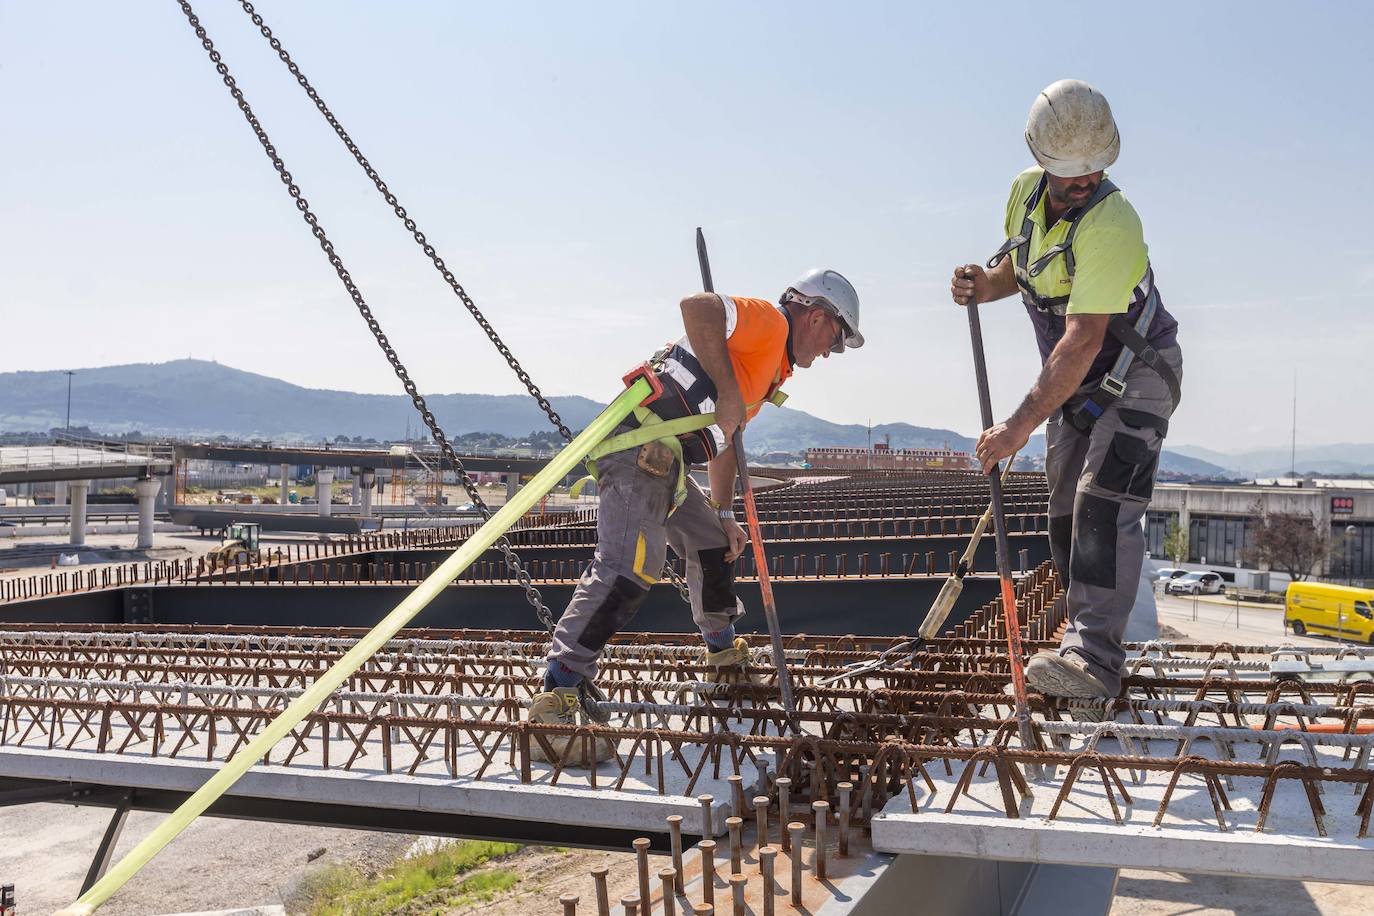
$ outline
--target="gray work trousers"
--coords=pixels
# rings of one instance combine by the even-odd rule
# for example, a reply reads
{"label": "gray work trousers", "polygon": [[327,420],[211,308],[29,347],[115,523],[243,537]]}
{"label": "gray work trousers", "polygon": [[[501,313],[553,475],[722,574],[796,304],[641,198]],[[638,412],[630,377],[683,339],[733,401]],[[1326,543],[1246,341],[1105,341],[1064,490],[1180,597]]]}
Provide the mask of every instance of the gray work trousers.
{"label": "gray work trousers", "polygon": [[[715,510],[695,482],[688,478],[686,500],[669,516],[669,510],[677,479],[677,463],[668,460],[663,477],[643,467],[638,448],[609,455],[598,460],[598,542],[594,558],[582,575],[571,600],[558,621],[548,659],[551,666],[558,663],[588,679],[596,677],[598,655],[609,639],[632,619],[663,570],[668,544],[686,563],[693,621],[705,632],[722,631],[745,611],[734,590],[734,564],[725,560],[729,542]],[[648,460],[647,464],[660,472],[665,464]]]}
{"label": "gray work trousers", "polygon": [[[1127,373],[1125,396],[1106,408],[1088,434],[1081,433],[1060,410],[1049,418],[1046,435],[1046,467],[1049,489],[1049,524],[1053,561],[1066,590],[1068,624],[1059,653],[1075,652],[1088,662],[1089,668],[1114,694],[1119,692],[1125,653],[1121,641],[1136,597],[1145,548],[1142,521],[1151,498],[1160,452],[1174,405],[1167,386],[1157,373],[1137,358]],[[1176,346],[1161,349],[1160,354],[1182,380],[1182,350]],[[1097,386],[1090,385],[1078,391],[1064,407],[1071,415]]]}

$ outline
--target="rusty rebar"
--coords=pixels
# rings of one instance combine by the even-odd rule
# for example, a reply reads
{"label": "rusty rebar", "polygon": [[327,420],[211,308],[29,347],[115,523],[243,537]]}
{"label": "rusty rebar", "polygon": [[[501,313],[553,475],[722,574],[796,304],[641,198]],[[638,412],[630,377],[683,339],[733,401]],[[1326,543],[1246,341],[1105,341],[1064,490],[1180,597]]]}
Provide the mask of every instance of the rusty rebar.
{"label": "rusty rebar", "polygon": [[783,826],[790,824],[790,796],[791,778],[780,776],[774,782],[778,792],[779,805],[780,845],[783,852],[791,852],[791,840],[790,831]]}
{"label": "rusty rebar", "polygon": [[715,842],[705,838],[698,845],[701,863],[702,881],[702,894],[704,903],[713,905],[715,901],[715,880],[716,876],[714,855],[715,847]]}
{"label": "rusty rebar", "polygon": [[757,842],[759,849],[770,844],[768,818],[769,797],[761,795],[753,798],[756,823]]}
{"label": "rusty rebar", "polygon": [[678,894],[683,894],[683,819],[682,814],[668,814],[668,839],[672,846],[673,856],[673,888]]}
{"label": "rusty rebar", "polygon": [[745,875],[737,873],[731,875],[729,879],[732,893],[732,908],[734,916],[746,916],[745,897],[745,891],[748,879]]}
{"label": "rusty rebar", "polygon": [[851,794],[853,787],[852,783],[846,781],[837,784],[839,795],[838,839],[838,856],[847,857],[849,850],[849,836],[851,817]]}
{"label": "rusty rebar", "polygon": [[647,911],[651,898],[651,891],[649,881],[649,849],[652,841],[648,838],[641,837],[635,839],[632,844],[636,854],[639,897]]}
{"label": "rusty rebar", "polygon": [[663,904],[663,916],[675,916],[675,907],[677,890],[676,885],[680,878],[680,873],[677,869],[666,868],[659,871],[659,875],[661,883],[661,892]]}
{"label": "rusty rebar", "polygon": [[761,865],[762,879],[763,916],[774,916],[776,888],[775,879],[775,859],[778,851],[772,847],[766,847],[758,851]]}
{"label": "rusty rebar", "polygon": [[714,800],[712,795],[708,794],[703,794],[698,796],[698,801],[701,808],[701,834],[704,839],[714,835],[712,828],[712,807]]}
{"label": "rusty rebar", "polygon": [[816,879],[823,882],[826,878],[827,832],[827,825],[829,809],[829,804],[825,801],[815,801],[812,805],[815,829],[815,849],[813,861],[813,871]]}
{"label": "rusty rebar", "polygon": [[596,866],[590,870],[594,882],[598,916],[610,916],[610,906],[607,882],[608,868],[604,866]]}
{"label": "rusty rebar", "polygon": [[803,823],[793,821],[786,826],[791,839],[792,851],[790,855],[791,869],[791,882],[790,900],[792,907],[800,907],[802,898],[802,873],[803,867],[802,856],[804,848],[803,835],[806,827]]}
{"label": "rusty rebar", "polygon": [[726,823],[729,834],[730,860],[731,874],[742,872],[742,830],[743,820],[739,817],[734,816],[727,818]]}

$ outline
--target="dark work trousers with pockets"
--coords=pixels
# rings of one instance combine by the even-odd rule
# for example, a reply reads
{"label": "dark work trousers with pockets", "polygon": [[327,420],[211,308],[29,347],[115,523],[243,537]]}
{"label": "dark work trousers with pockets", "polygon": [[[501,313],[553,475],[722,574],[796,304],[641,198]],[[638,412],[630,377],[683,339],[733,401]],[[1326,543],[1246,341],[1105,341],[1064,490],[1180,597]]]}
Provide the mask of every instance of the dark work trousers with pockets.
{"label": "dark work trousers with pockets", "polygon": [[651,442],[648,446],[611,454],[598,460],[598,543],[593,561],[589,564],[557,625],[548,659],[551,666],[557,662],[586,678],[595,678],[599,653],[613,635],[627,625],[642,604],[663,569],[668,544],[686,563],[693,621],[706,633],[723,630],[744,613],[734,589],[734,564],[725,560],[729,542],[718,516],[699,487],[688,477],[686,500],[669,516],[673,491],[677,482],[677,465],[666,448]]}
{"label": "dark work trousers with pockets", "polygon": [[[1077,653],[1113,694],[1119,692],[1125,653],[1121,641],[1136,597],[1145,549],[1142,521],[1152,494],[1160,453],[1174,405],[1164,379],[1138,359],[1127,373],[1125,396],[1106,409],[1087,435],[1077,430],[1060,410],[1047,423],[1046,469],[1049,488],[1049,520],[1052,554],[1058,574],[1066,586],[1068,625],[1059,653]],[[1160,349],[1160,355],[1182,380],[1182,351],[1177,345]],[[1084,387],[1064,407],[1072,414],[1096,385]]]}

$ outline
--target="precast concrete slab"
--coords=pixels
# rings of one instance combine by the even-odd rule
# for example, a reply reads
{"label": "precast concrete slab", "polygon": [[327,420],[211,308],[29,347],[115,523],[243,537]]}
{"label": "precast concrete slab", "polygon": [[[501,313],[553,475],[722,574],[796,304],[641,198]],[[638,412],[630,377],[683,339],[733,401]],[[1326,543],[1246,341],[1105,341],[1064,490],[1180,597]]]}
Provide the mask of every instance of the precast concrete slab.
{"label": "precast concrete slab", "polygon": [[[685,834],[701,834],[703,817],[700,795],[712,795],[712,831],[723,832],[731,795],[724,768],[717,777],[708,761],[688,796],[686,792],[702,750],[683,746],[681,762],[665,758],[660,793],[657,772],[646,774],[644,765],[636,764],[617,788],[621,767],[609,761],[596,768],[597,787],[592,785],[592,770],[568,768],[556,775],[549,764],[531,764],[530,782],[523,782],[506,749],[496,750],[490,762],[475,748],[464,748],[455,755],[455,773],[450,775],[442,758],[419,761],[396,746],[390,774],[365,757],[348,770],[338,763],[325,770],[318,750],[301,754],[288,765],[257,764],[228,791],[227,795],[327,805],[391,809],[410,812],[550,823],[594,829],[640,831],[662,835],[668,815],[681,815]],[[77,742],[75,748],[0,747],[0,777],[187,792],[195,791],[217,771],[220,763],[193,759],[125,753],[96,753]],[[746,761],[740,765],[746,786],[757,781],[759,772]],[[290,744],[289,737],[277,748],[280,755]]]}
{"label": "precast concrete slab", "polygon": [[[1066,774],[1061,766],[1048,782],[1029,781],[1031,796],[1020,800],[1017,817],[1007,817],[1001,786],[989,767],[986,776],[974,775],[967,791],[946,811],[963,768],[956,764],[951,777],[939,766],[927,767],[936,791],[917,781],[919,811],[913,814],[907,794],[893,798],[871,821],[873,848],[890,853],[952,856],[1037,863],[1134,868],[1234,876],[1374,884],[1374,837],[1359,837],[1362,784],[1322,783],[1319,796],[1324,812],[1320,830],[1301,781],[1279,779],[1261,831],[1257,831],[1265,780],[1240,775],[1221,780],[1230,809],[1221,811],[1225,829],[1220,829],[1207,784],[1199,775],[1181,776],[1157,827],[1155,822],[1171,778],[1169,769],[1137,771],[1138,780],[1122,778],[1129,802],[1113,788],[1121,823],[1117,823],[1101,777],[1091,765],[1083,767],[1053,819],[1049,817]],[[1318,765],[1333,770],[1352,766],[1337,747],[1317,747]],[[1115,739],[1103,739],[1096,749],[1105,756],[1122,753]],[[1277,759],[1306,763],[1307,755],[1290,746]],[[1253,761],[1255,749],[1238,746],[1237,757]]]}

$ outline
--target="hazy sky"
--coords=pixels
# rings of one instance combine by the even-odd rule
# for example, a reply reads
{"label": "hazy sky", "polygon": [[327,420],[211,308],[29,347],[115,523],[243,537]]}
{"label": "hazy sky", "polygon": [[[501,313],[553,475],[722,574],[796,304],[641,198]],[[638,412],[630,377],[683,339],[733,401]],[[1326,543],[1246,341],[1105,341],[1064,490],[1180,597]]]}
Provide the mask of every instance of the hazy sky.
{"label": "hazy sky", "polygon": [[[1025,5],[728,3],[383,3],[261,1],[260,11],[546,393],[611,397],[622,373],[680,330],[675,302],[698,285],[692,228],[705,226],[720,290],[773,298],[803,269],[832,265],[858,286],[867,346],[800,373],[789,385],[792,405],[838,422],[901,421],[973,432],[979,426],[965,317],[947,298],[952,265],[986,258],[1001,241],[1002,213],[1012,176],[1032,162],[1021,138],[1027,109],[1039,88],[1066,75],[1094,82],[1111,100],[1124,141],[1113,175],[1141,214],[1160,290],[1181,324],[1186,392],[1170,441],[1222,448],[1287,443],[1294,369],[1298,371],[1301,442],[1374,441],[1374,245],[1370,238],[1374,7],[1361,3],[1100,3],[1098,14],[1027,15]],[[399,386],[174,2],[0,2],[0,299],[1,369],[54,369],[196,356],[314,387],[399,393]],[[200,0],[198,12],[422,390],[505,393],[521,388],[234,1]],[[983,307],[996,414],[1010,413],[1039,367],[1028,321],[1017,301]]]}

